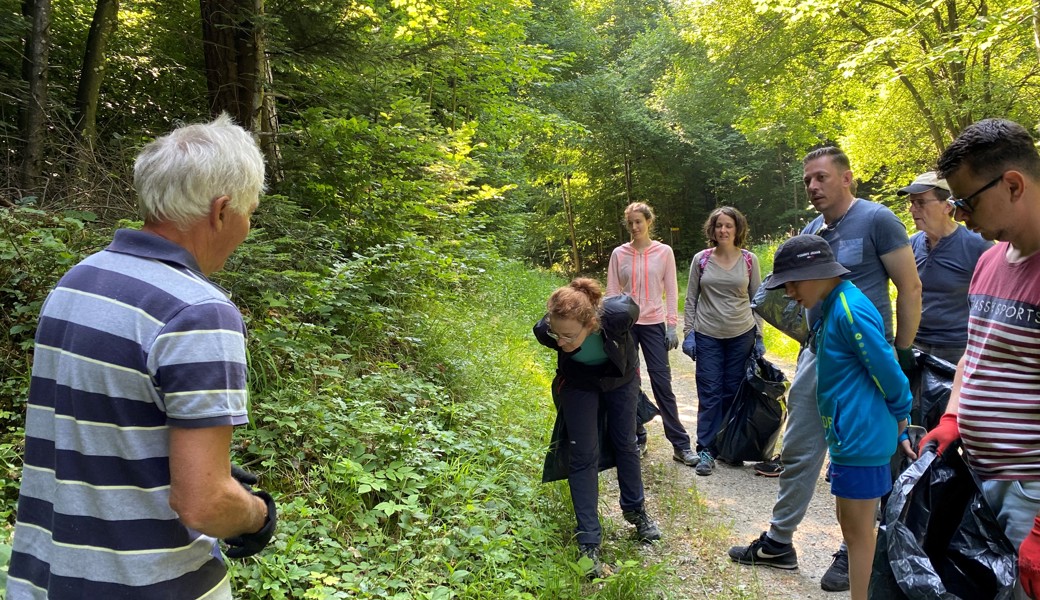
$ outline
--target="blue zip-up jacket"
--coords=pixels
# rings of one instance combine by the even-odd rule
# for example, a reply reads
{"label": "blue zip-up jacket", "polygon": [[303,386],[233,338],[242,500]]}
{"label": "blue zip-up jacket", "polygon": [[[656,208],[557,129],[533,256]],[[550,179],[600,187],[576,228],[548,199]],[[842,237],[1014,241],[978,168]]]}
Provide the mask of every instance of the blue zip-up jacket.
{"label": "blue zip-up jacket", "polygon": [[908,417],[912,401],[908,380],[899,367],[891,345],[886,341],[884,324],[880,313],[865,295],[850,281],[842,281],[824,300],[815,340],[818,384],[817,401],[833,463],[848,466],[882,466],[888,464],[897,447],[898,421]]}

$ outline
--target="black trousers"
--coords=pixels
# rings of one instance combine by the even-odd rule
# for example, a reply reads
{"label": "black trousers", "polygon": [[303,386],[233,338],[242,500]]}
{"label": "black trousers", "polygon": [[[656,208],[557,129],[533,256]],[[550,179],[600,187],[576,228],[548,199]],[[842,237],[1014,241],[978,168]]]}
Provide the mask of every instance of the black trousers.
{"label": "black trousers", "polygon": [[599,410],[606,411],[606,440],[613,445],[617,464],[617,475],[620,491],[620,506],[623,511],[643,509],[644,491],[641,477],[640,462],[635,443],[635,427],[639,382],[637,377],[629,382],[611,391],[597,391],[568,387],[565,383],[558,393],[561,412],[565,421],[569,442],[570,467],[568,481],[577,524],[577,540],[579,544],[601,544],[602,532],[598,515],[598,480],[600,451]]}

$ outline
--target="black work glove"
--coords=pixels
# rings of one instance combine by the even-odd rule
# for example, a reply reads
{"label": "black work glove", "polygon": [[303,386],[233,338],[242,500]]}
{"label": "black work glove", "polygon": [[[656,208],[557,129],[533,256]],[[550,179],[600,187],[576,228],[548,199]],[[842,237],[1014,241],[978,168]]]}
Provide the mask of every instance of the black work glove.
{"label": "black work glove", "polygon": [[263,491],[255,491],[251,486],[259,481],[257,476],[232,464],[231,474],[249,493],[264,500],[267,507],[267,520],[261,529],[253,533],[244,534],[223,540],[229,547],[226,553],[227,557],[237,559],[252,556],[263,550],[273,537],[277,523],[277,514],[276,505],[271,495]]}
{"label": "black work glove", "polygon": [[913,346],[906,348],[895,347],[895,351],[898,362],[901,369],[908,379],[912,380],[917,367],[917,363]]}
{"label": "black work glove", "polygon": [[253,492],[252,485],[255,485],[258,481],[258,476],[233,464],[231,466],[231,476],[240,483],[245,489],[251,493]]}

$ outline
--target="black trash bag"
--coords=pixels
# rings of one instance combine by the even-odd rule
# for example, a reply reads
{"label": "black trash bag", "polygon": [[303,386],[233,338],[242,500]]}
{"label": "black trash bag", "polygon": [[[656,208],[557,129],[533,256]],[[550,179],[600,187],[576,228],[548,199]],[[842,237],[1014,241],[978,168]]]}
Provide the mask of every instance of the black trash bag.
{"label": "black trash bag", "polygon": [[[893,482],[898,478],[900,474],[912,465],[915,461],[903,452],[901,445],[898,445],[890,461],[890,469]],[[917,452],[921,441],[927,432],[924,427],[913,425],[909,425],[906,430],[912,448]],[[882,502],[887,502],[887,494],[884,501]],[[882,503],[882,507],[886,506]]]}
{"label": "black trash bag", "polygon": [[879,530],[869,589],[869,598],[876,600],[1007,600],[1013,597],[1017,568],[1016,551],[983,498],[978,481],[954,445],[940,457],[930,450],[908,468],[895,483]]}
{"label": "black trash bag", "polygon": [[781,370],[763,357],[752,355],[746,365],[746,374],[731,405],[723,419],[722,427],[716,438],[716,446],[721,459],[728,462],[769,460],[773,455],[776,443],[787,414],[784,398],[788,385],[787,378]]}
{"label": "black trash bag", "polygon": [[637,413],[638,423],[645,424],[660,414],[660,410],[648,397],[641,388],[639,391],[639,402],[637,406]]}
{"label": "black trash bag", "polygon": [[917,368],[910,382],[913,401],[910,417],[912,424],[921,426],[929,431],[934,428],[945,411],[951,392],[957,366],[942,359],[914,349]]}
{"label": "black trash bag", "polygon": [[760,286],[751,301],[751,308],[768,323],[803,346],[810,335],[804,308],[797,302],[787,297],[784,288],[768,290],[764,286]]}

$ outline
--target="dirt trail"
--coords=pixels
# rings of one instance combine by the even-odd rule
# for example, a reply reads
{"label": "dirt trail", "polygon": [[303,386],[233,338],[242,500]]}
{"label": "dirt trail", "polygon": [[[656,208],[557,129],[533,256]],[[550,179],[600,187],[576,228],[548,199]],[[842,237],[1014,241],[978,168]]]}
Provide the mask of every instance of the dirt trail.
{"label": "dirt trail", "polygon": [[[737,585],[749,598],[806,600],[815,599],[842,600],[849,598],[848,592],[824,592],[819,583],[842,539],[834,514],[834,499],[821,475],[807,515],[796,533],[794,541],[798,553],[799,569],[792,571],[742,566],[730,561],[725,555],[693,557],[677,567],[677,573],[683,580],[682,598],[714,598],[704,581],[713,581],[712,572],[727,574],[722,579],[746,582]],[[650,439],[649,452],[643,469],[664,469],[668,475],[656,486],[672,485],[676,490],[646,489],[650,507],[683,490],[693,490],[707,505],[710,515],[732,531],[726,546],[748,544],[767,528],[778,486],[778,480],[755,475],[750,462],[739,468],[720,464],[712,476],[697,476],[693,469],[673,461],[671,447],[665,438],[658,418],[649,424]],[[697,405],[693,363],[678,350],[670,353],[674,389],[680,409],[681,418],[691,436],[695,438]],[[663,551],[669,553],[697,547],[692,533],[666,530]],[[768,356],[792,379],[795,366]],[[650,385],[644,376],[643,388],[649,393]],[[742,573],[730,573],[729,569],[740,569]]]}

